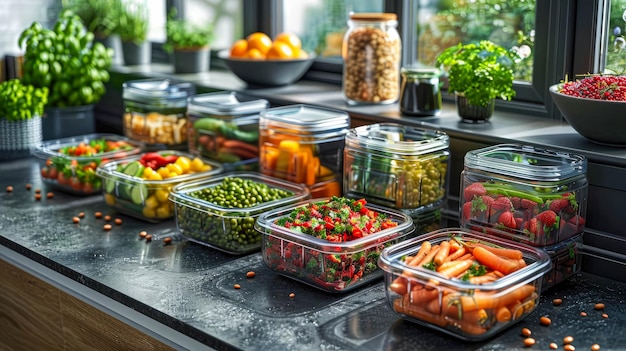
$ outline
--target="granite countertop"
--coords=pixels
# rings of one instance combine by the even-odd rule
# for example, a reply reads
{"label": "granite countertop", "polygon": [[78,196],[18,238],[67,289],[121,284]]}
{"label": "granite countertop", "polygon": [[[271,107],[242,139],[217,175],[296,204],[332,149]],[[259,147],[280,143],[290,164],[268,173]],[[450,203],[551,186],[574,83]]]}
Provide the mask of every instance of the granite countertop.
{"label": "granite countertop", "polygon": [[[277,274],[266,267],[259,253],[240,256],[229,255],[188,241],[178,234],[174,220],[151,224],[118,213],[105,204],[101,195],[79,197],[61,192],[42,184],[36,159],[30,158],[0,163],[0,244],[26,258],[51,269],[97,293],[112,299],[158,322],[164,330],[171,329],[212,348],[223,349],[302,350],[427,350],[438,349],[461,350],[506,350],[525,349],[520,331],[524,327],[531,329],[538,344],[531,349],[547,349],[550,341],[562,345],[563,336],[572,335],[577,350],[590,350],[591,344],[598,343],[602,350],[624,350],[626,346],[626,323],[625,284],[582,272],[544,293],[537,309],[524,320],[489,340],[475,343],[462,341],[404,320],[392,312],[387,303],[382,280],[344,294],[326,293]],[[122,219],[123,223],[109,231],[103,231],[104,220],[95,218],[96,211]],[[143,229],[154,235],[151,243],[141,239],[138,234]],[[539,325],[539,318],[545,315],[553,319],[550,327]],[[80,212],[87,214],[80,224],[74,224],[71,219]],[[34,200],[34,189],[42,189],[44,195],[41,200]],[[556,296],[565,300],[561,306],[553,306],[551,302]],[[596,302],[605,303],[604,311],[593,310]],[[257,272],[253,279],[245,278],[248,271]],[[4,190],[9,184],[15,188],[10,194]],[[163,244],[166,237],[174,238],[170,245]],[[54,192],[54,198],[44,196],[49,190]],[[588,317],[580,317],[580,311],[587,311]],[[32,183],[31,191],[26,189],[26,183]],[[233,289],[234,284],[240,284],[242,289]]]}

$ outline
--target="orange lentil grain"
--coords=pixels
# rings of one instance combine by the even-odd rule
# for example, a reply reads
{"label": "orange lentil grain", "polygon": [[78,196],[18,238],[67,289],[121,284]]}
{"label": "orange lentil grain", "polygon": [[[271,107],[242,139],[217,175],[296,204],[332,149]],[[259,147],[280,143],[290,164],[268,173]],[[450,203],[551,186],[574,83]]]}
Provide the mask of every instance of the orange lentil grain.
{"label": "orange lentil grain", "polygon": [[254,278],[256,273],[254,271],[250,271],[246,273],[246,277],[249,278]]}
{"label": "orange lentil grain", "polygon": [[112,228],[113,227],[109,224],[104,224],[103,227],[104,230],[107,231],[111,230]]}
{"label": "orange lentil grain", "polygon": [[42,197],[40,193],[39,195],[38,193],[34,195],[35,200],[39,201],[39,199],[40,201]]}
{"label": "orange lentil grain", "polygon": [[122,223],[122,219],[118,218],[117,217],[114,221],[116,225],[121,225]]}
{"label": "orange lentil grain", "polygon": [[608,319],[608,314],[604,313],[603,312],[602,317],[606,319],[607,317]]}
{"label": "orange lentil grain", "polygon": [[10,193],[11,191],[12,193],[14,189],[13,186],[7,186],[6,189],[6,191]]}
{"label": "orange lentil grain", "polygon": [[145,231],[141,231],[139,234],[140,237],[144,238],[149,234]]}
{"label": "orange lentil grain", "polygon": [[39,193],[41,193],[41,189],[35,189],[35,193],[41,194]]}
{"label": "orange lentil grain", "polygon": [[582,317],[586,317],[587,315],[588,314],[584,311],[580,312],[580,314]]}
{"label": "orange lentil grain", "polygon": [[26,183],[25,187],[26,187],[27,190],[30,190],[32,186],[30,183]]}
{"label": "orange lentil grain", "polygon": [[290,293],[289,296],[290,298],[294,298],[295,297],[295,293]]}
{"label": "orange lentil grain", "polygon": [[536,341],[534,338],[529,338],[531,337],[524,339],[524,345],[525,347],[529,347],[535,345]]}
{"label": "orange lentil grain", "polygon": [[575,339],[571,336],[567,336],[563,338],[563,343],[566,344],[571,344],[574,340]]}
{"label": "orange lentil grain", "polygon": [[78,217],[73,217],[72,219],[73,223],[78,223],[80,222],[80,218]]}
{"label": "orange lentil grain", "polygon": [[527,337],[531,336],[532,333],[531,330],[527,328],[523,328],[521,331],[521,335]]}
{"label": "orange lentil grain", "polygon": [[172,238],[171,237],[167,237],[163,239],[163,243],[166,245],[170,244],[172,242]]}
{"label": "orange lentil grain", "polygon": [[95,212],[94,214],[97,219],[102,218],[102,212]]}
{"label": "orange lentil grain", "polygon": [[84,218],[85,217],[85,213],[84,212],[80,212],[78,215],[79,218]]}
{"label": "orange lentil grain", "polygon": [[234,284],[233,288],[234,286],[234,289],[239,289],[242,287],[238,284]]}
{"label": "orange lentil grain", "polygon": [[549,345],[550,349],[556,350],[557,348],[558,350],[558,346],[557,344],[553,342],[554,343],[550,343]]}
{"label": "orange lentil grain", "polygon": [[551,323],[551,322],[550,318],[546,317],[547,316],[542,316],[540,319],[540,324],[545,326],[549,326]]}
{"label": "orange lentil grain", "polygon": [[602,303],[596,303],[594,307],[597,310],[601,310],[605,308],[605,305]]}
{"label": "orange lentil grain", "polygon": [[145,238],[146,242],[150,242],[152,239],[152,235],[148,234],[145,236]]}
{"label": "orange lentil grain", "polygon": [[111,221],[111,216],[109,215],[105,215],[104,218],[104,220],[108,222],[109,221]]}
{"label": "orange lentil grain", "polygon": [[575,347],[572,345],[570,344],[566,344],[568,345],[564,345],[564,348],[563,346],[564,351],[575,351]]}
{"label": "orange lentil grain", "polygon": [[52,192],[48,192],[47,194],[47,198],[52,198],[54,197],[54,193]]}
{"label": "orange lentil grain", "polygon": [[558,298],[554,298],[552,302],[554,306],[558,306],[562,304],[563,300]]}
{"label": "orange lentil grain", "polygon": [[600,345],[598,344],[594,344],[591,346],[591,350],[594,351],[599,351],[600,349]]}

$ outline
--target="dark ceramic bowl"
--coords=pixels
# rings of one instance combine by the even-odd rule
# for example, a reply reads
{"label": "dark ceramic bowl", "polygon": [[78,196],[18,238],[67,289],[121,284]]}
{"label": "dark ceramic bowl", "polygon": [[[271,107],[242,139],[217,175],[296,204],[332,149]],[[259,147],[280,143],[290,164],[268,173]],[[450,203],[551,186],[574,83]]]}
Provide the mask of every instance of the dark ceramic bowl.
{"label": "dark ceramic bowl", "polygon": [[250,85],[267,86],[272,86],[270,87],[289,85],[299,80],[307,71],[315,59],[315,55],[309,53],[309,57],[302,59],[266,60],[257,60],[241,58],[229,58],[229,50],[223,50],[217,54],[225,62],[227,66],[236,76]]}
{"label": "dark ceramic bowl", "polygon": [[593,142],[601,144],[619,146],[626,146],[626,116],[624,115],[626,110],[626,102],[623,102],[580,98],[571,96],[558,92],[558,84],[550,86],[549,91],[553,100],[564,117],[575,130],[584,137]]}

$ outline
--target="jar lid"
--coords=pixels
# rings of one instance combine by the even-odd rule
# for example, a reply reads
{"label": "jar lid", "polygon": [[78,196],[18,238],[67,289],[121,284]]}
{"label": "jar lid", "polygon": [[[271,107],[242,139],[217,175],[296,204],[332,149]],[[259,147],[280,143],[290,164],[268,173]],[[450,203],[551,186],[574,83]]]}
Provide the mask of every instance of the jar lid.
{"label": "jar lid", "polygon": [[294,134],[315,134],[318,136],[327,136],[333,134],[340,134],[343,138],[348,130],[350,123],[350,119],[348,114],[340,110],[313,106],[301,104],[292,105],[267,109],[261,113],[260,123],[260,127],[266,127],[268,123],[271,129],[282,128]]}
{"label": "jar lid", "polygon": [[264,99],[260,99],[249,97],[239,93],[233,92],[218,92],[214,93],[210,93],[194,95],[188,99],[188,112],[193,114],[193,112],[212,115],[225,116],[233,116],[233,117],[250,115],[259,113],[269,106],[269,102]]}
{"label": "jar lid", "polygon": [[355,146],[362,149],[379,151],[395,155],[414,156],[427,154],[442,150],[449,148],[449,138],[447,134],[441,131],[435,129],[435,125],[430,128],[424,128],[413,126],[409,126],[392,123],[382,123],[378,124],[366,125],[351,129],[346,136],[346,146]]}
{"label": "jar lid", "polygon": [[396,21],[398,16],[394,13],[350,13],[350,19],[354,21],[366,21],[370,22],[383,21]]}
{"label": "jar lid", "polygon": [[464,160],[466,170],[476,170],[534,181],[559,181],[586,174],[587,168],[587,160],[585,156],[561,151],[543,149],[528,145],[502,144],[466,152]]}
{"label": "jar lid", "polygon": [[401,68],[401,73],[407,77],[412,78],[432,78],[441,76],[442,72],[441,70],[435,67],[421,66],[409,66]]}
{"label": "jar lid", "polygon": [[179,82],[168,79],[144,79],[125,82],[123,84],[123,99],[138,100],[155,101],[166,100],[186,99],[195,93],[195,88],[191,83],[185,82]]}

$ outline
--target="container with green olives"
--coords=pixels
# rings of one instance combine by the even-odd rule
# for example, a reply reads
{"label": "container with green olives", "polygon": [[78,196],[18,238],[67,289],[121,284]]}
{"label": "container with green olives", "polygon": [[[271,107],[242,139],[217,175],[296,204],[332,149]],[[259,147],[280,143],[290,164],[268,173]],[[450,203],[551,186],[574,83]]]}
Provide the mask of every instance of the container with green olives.
{"label": "container with green olives", "polygon": [[259,215],[272,209],[296,203],[310,198],[310,193],[307,187],[302,185],[251,172],[230,172],[214,178],[193,182],[182,183],[174,187],[170,194],[170,200],[174,203],[176,223],[179,232],[189,240],[198,243],[232,254],[244,254],[259,250],[261,246],[261,235],[254,228],[255,222]]}
{"label": "container with green olives", "polygon": [[389,123],[383,123],[361,126],[350,130],[346,136],[344,152],[343,193],[345,197],[364,198],[369,202],[400,210],[412,217],[416,217],[425,212],[439,208],[447,196],[448,172],[450,162],[449,139],[446,133],[437,130]]}

